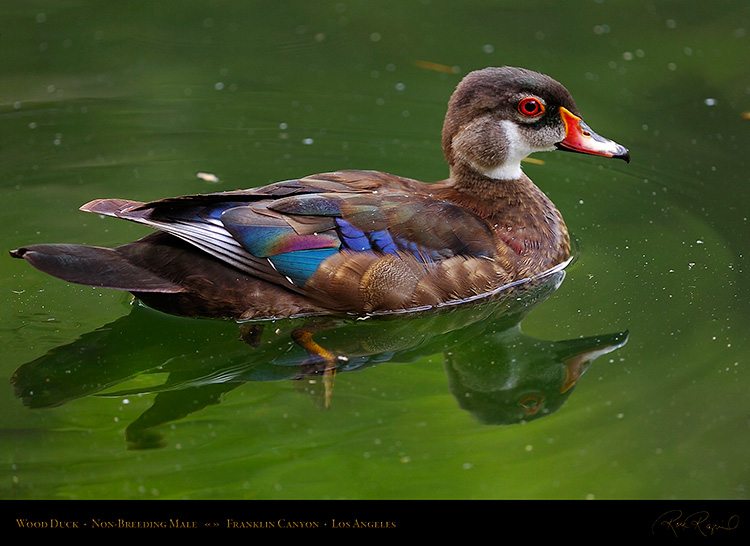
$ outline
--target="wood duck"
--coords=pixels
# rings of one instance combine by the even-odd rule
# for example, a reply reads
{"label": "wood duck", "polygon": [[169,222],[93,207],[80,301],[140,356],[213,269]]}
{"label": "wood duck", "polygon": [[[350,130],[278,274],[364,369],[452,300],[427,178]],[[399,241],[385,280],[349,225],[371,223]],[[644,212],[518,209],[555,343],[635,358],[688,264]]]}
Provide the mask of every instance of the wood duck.
{"label": "wood duck", "polygon": [[149,306],[174,314],[250,320],[320,314],[360,315],[432,307],[494,291],[562,265],[572,256],[569,235],[559,211],[522,171],[521,161],[533,152],[557,149],[629,160],[628,149],[593,132],[582,120],[569,91],[554,79],[522,68],[501,67],[473,71],[460,82],[449,101],[441,140],[451,175],[444,181],[427,183],[380,172],[350,170],[314,175],[251,189],[171,198],[148,203],[119,199],[97,199],[81,207],[83,211],[130,220],[159,230],[143,239],[113,249],[70,244],[34,245],[11,251],[12,257],[23,258],[40,270],[69,282],[129,291]]}

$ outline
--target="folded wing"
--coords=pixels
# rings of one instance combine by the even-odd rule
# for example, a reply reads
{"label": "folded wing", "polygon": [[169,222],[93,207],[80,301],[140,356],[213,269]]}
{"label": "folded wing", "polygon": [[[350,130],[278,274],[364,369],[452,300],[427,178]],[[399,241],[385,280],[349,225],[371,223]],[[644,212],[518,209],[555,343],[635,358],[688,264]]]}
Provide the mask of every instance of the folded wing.
{"label": "folded wing", "polygon": [[[456,257],[491,260],[495,242],[490,226],[480,217],[450,202],[432,197],[428,192],[415,190],[414,186],[422,183],[378,173],[346,171],[278,183],[256,189],[182,197],[147,203],[113,199],[94,201],[83,206],[82,210],[135,221],[179,237],[215,257],[251,275],[316,298],[345,297],[363,289],[376,292],[397,291],[397,298],[406,298],[424,276],[438,269],[441,263]],[[381,293],[360,304],[366,308],[395,304]]]}

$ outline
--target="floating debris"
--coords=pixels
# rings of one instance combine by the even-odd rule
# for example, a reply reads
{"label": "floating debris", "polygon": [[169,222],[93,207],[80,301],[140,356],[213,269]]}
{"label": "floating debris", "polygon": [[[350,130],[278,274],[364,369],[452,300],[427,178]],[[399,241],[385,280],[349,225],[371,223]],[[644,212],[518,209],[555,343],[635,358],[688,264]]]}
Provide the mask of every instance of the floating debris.
{"label": "floating debris", "polygon": [[521,160],[524,162],[540,165],[544,165],[546,161],[535,158],[529,157],[527,157]]}
{"label": "floating debris", "polygon": [[215,175],[211,173],[200,172],[196,174],[198,178],[205,181],[215,183],[219,182],[219,178]]}
{"label": "floating debris", "polygon": [[459,67],[455,66],[450,66],[442,64],[429,61],[419,60],[415,60],[414,63],[417,67],[425,69],[430,70],[452,74],[458,74],[460,71]]}

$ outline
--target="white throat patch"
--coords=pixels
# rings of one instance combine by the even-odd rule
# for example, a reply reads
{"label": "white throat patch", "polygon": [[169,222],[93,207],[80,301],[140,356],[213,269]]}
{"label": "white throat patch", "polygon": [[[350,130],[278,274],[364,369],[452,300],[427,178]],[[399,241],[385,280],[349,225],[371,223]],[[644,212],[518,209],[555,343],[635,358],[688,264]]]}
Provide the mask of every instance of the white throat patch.
{"label": "white throat patch", "polygon": [[507,149],[506,159],[503,164],[490,168],[484,168],[476,165],[472,165],[477,171],[492,179],[501,180],[515,180],[520,178],[523,174],[520,162],[530,154],[537,151],[544,151],[539,149],[535,149],[529,146],[520,133],[516,124],[509,120],[501,120],[500,125],[504,133]]}

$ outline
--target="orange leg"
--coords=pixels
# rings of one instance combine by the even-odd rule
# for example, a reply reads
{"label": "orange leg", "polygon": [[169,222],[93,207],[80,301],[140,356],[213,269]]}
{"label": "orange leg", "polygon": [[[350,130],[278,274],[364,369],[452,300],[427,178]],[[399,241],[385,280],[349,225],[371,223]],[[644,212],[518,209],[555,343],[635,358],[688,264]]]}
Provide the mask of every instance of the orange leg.
{"label": "orange leg", "polygon": [[324,406],[326,409],[330,408],[333,388],[333,385],[339,359],[336,355],[319,345],[313,338],[313,332],[304,328],[298,328],[293,331],[291,336],[295,343],[296,343],[307,351],[310,357],[304,364],[308,369],[299,377],[303,378],[310,375],[318,375],[322,373],[322,380],[324,388]]}

